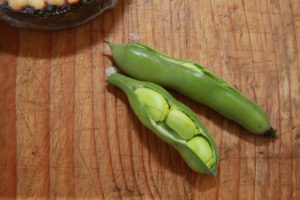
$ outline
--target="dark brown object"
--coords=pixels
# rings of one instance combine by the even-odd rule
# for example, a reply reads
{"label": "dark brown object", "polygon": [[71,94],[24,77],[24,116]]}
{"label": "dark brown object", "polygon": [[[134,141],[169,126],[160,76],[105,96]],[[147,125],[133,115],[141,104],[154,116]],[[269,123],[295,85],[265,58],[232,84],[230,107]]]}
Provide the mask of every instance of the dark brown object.
{"label": "dark brown object", "polygon": [[15,11],[11,9],[5,4],[0,5],[0,18],[8,23],[13,26],[20,28],[27,28],[43,30],[57,30],[77,26],[87,22],[102,13],[106,10],[113,7],[116,4],[117,0],[92,0],[73,6],[71,6],[66,9],[59,10],[55,10],[52,12],[47,11],[43,12],[43,10],[38,12],[29,13],[25,11]]}

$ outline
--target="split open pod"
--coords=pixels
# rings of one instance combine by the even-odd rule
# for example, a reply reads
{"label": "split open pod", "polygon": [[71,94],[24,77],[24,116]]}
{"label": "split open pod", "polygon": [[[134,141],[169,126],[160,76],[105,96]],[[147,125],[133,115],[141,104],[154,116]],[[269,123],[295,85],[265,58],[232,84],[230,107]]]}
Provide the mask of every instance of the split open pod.
{"label": "split open pod", "polygon": [[[174,147],[181,155],[189,167],[198,172],[209,174],[215,177],[219,158],[216,145],[212,137],[193,111],[183,104],[174,99],[168,92],[158,85],[153,83],[136,80],[117,73],[113,73],[107,77],[107,82],[120,88],[125,92],[129,100],[130,105],[141,122],[155,133],[159,137],[166,142]],[[113,67],[108,69],[113,71]]]}

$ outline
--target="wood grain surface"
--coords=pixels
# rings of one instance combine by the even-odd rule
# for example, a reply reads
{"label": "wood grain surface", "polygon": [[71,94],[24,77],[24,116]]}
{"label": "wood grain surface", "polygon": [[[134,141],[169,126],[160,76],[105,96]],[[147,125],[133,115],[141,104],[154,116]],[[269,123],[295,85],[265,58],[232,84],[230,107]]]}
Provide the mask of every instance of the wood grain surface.
{"label": "wood grain surface", "polygon": [[[43,32],[27,30],[18,30],[0,22],[0,199],[187,199],[222,199],[226,200],[261,199],[300,200],[300,0],[227,0],[123,0],[112,10],[81,27],[57,32]],[[105,39],[118,43],[137,41],[150,45],[171,56],[193,60],[207,67],[221,77],[231,83],[266,110],[274,127],[278,129],[279,136],[276,140],[252,135],[239,126],[207,108],[172,91],[175,97],[189,106],[197,113],[214,137],[220,152],[220,162],[217,178],[195,173],[189,169],[175,150],[170,146],[160,140],[140,123],[129,106],[127,98],[122,91],[105,83],[105,69],[112,64],[109,48],[101,41]]]}

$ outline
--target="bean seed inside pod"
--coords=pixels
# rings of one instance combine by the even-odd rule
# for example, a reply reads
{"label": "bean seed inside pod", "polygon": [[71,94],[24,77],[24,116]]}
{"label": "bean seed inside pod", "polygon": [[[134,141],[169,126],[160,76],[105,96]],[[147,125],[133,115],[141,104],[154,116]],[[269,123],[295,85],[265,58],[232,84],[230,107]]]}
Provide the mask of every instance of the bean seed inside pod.
{"label": "bean seed inside pod", "polygon": [[198,131],[197,127],[193,121],[184,113],[176,108],[172,110],[167,114],[166,121],[165,121],[167,125],[183,138],[187,140],[192,138],[196,133],[197,135]]}
{"label": "bean seed inside pod", "polygon": [[213,165],[215,161],[215,157],[214,159],[212,148],[208,141],[203,137],[201,136],[196,136],[189,141],[188,140],[187,145],[201,158],[205,164],[209,167]]}
{"label": "bean seed inside pod", "polygon": [[165,98],[157,92],[153,90],[146,88],[138,88],[135,92],[141,102],[144,104],[148,111],[152,119],[157,122],[157,121],[161,121],[164,120],[166,115],[167,115],[169,108],[169,106]]}

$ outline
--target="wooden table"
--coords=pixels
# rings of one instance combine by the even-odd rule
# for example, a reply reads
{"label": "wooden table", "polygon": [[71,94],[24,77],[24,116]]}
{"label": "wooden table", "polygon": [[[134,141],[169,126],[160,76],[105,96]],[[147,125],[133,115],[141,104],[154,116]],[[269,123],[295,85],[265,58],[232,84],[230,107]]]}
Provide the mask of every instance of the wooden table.
{"label": "wooden table", "polygon": [[[79,28],[55,32],[43,32],[15,29],[1,22],[0,27],[0,198],[39,199],[73,198],[116,199],[231,199],[300,199],[300,19],[300,0],[264,0],[260,1],[230,0],[185,0],[122,0],[116,7],[93,21]],[[173,92],[174,96],[188,105],[197,113],[214,137],[221,152],[217,178],[198,174],[189,169],[174,149],[160,140],[138,121],[128,104],[126,97],[122,91],[105,83],[105,68],[111,65],[110,52],[107,46],[101,42],[105,39],[119,43],[130,41],[139,41],[150,45],[171,56],[197,61],[234,85],[246,95],[262,106],[267,112],[274,127],[278,129],[279,137],[275,140],[252,135],[237,125],[209,109]]]}

